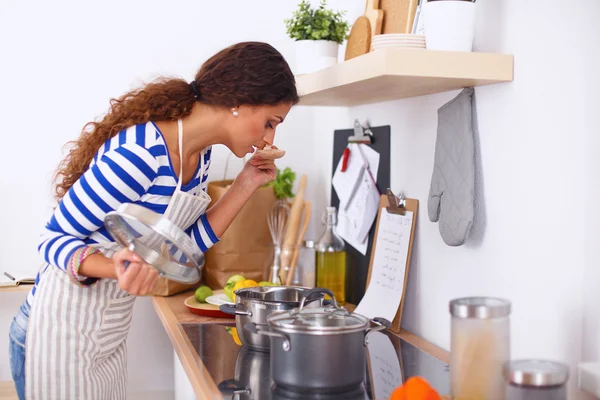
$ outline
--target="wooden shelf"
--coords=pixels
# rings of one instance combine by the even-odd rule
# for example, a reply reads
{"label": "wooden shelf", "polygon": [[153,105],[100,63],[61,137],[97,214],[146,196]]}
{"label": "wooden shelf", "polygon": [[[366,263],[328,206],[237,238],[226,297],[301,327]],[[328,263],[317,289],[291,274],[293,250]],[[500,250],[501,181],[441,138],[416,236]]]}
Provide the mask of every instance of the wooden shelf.
{"label": "wooden shelf", "polygon": [[296,79],[300,97],[300,105],[331,106],[352,106],[439,93],[458,89],[513,81],[513,56],[504,54],[469,52],[445,52],[414,49],[389,48],[371,52],[325,69],[310,74],[298,75]]}

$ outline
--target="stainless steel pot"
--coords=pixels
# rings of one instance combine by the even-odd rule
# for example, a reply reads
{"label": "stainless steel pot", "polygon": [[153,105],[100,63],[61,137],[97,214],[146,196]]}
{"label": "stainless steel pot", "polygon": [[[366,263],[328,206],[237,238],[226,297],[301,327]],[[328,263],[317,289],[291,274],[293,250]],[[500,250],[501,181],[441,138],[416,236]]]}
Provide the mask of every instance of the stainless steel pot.
{"label": "stainless steel pot", "polygon": [[[274,312],[294,310],[298,308],[310,289],[301,287],[281,286],[258,286],[235,290],[236,300],[236,305],[220,305],[221,311],[235,316],[237,331],[243,346],[253,350],[266,352],[270,351],[270,341],[268,336],[252,333],[243,329],[244,325],[251,323],[267,327],[267,317]],[[324,292],[312,292],[311,296],[306,301],[306,308],[319,307],[323,305]]]}
{"label": "stainless steel pot", "polygon": [[333,393],[349,391],[361,385],[365,379],[366,347],[369,332],[386,329],[392,324],[383,318],[369,319],[361,315],[352,313],[338,306],[333,294],[330,290],[317,288],[307,292],[307,297],[316,292],[329,294],[334,300],[332,306],[305,308],[302,301],[298,309],[273,313],[267,319],[268,327],[250,323],[245,326],[245,330],[256,334],[271,337],[271,373],[275,384],[295,392],[316,391],[323,393]]}
{"label": "stainless steel pot", "polygon": [[268,353],[255,351],[242,347],[239,352],[236,361],[234,379],[226,380],[217,385],[219,390],[224,395],[234,396],[233,398],[239,400],[261,400],[268,399],[271,389],[270,360]]}

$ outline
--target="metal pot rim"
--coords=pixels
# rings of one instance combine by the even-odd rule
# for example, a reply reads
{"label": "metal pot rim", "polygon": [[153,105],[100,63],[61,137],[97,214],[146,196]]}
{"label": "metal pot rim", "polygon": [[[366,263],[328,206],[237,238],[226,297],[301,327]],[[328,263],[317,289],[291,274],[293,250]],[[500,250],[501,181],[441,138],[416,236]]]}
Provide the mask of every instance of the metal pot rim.
{"label": "metal pot rim", "polygon": [[[283,286],[254,286],[256,287],[251,287],[239,289],[234,292],[236,296],[236,303],[238,304],[244,302],[253,302],[274,305],[300,305],[301,300],[296,301],[274,300],[259,299],[247,296],[248,293],[267,293],[285,290],[291,290],[301,292],[305,292],[310,290],[310,288],[303,287]],[[323,299],[325,294],[320,294],[322,295],[306,300],[306,303],[312,303]]]}

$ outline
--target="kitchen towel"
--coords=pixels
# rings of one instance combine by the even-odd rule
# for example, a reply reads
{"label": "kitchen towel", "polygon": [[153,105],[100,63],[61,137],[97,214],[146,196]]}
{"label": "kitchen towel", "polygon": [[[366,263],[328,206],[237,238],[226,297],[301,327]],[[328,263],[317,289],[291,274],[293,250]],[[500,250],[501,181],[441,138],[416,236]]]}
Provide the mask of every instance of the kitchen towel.
{"label": "kitchen towel", "polygon": [[474,130],[477,129],[473,121],[476,115],[476,108],[473,88],[466,88],[455,98],[438,109],[438,123],[433,172],[428,201],[428,212],[430,221],[439,223],[439,231],[444,242],[450,246],[463,245],[469,234],[474,218],[474,184],[475,174],[474,151]]}

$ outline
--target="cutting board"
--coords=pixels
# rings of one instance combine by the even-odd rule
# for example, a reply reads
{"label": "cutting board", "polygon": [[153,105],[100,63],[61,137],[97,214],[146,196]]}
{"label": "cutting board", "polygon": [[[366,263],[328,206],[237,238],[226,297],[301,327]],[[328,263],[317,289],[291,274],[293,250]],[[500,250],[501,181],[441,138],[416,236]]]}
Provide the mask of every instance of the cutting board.
{"label": "cutting board", "polygon": [[369,20],[366,16],[359,16],[353,25],[347,43],[345,55],[345,60],[349,60],[356,57],[366,54],[370,51],[371,41],[371,28]]}
{"label": "cutting board", "polygon": [[371,30],[371,37],[378,35],[382,33],[382,29],[384,17],[384,11],[379,9],[367,9],[365,12],[365,16],[369,19]]}
{"label": "cutting board", "polygon": [[412,27],[418,3],[418,0],[379,0],[379,7],[384,13],[382,29],[382,34],[403,34],[412,33]]}

